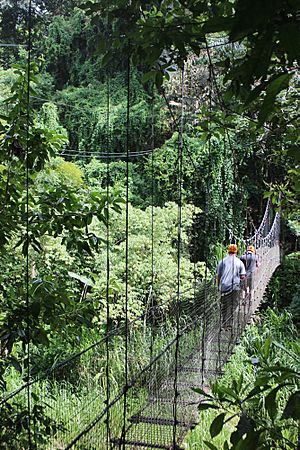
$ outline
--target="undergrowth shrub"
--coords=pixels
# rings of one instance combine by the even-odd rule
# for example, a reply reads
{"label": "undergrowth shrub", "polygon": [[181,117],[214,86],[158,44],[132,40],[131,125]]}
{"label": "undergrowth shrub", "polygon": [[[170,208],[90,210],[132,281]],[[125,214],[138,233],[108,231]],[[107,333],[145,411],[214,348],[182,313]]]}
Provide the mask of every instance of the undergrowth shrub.
{"label": "undergrowth shrub", "polygon": [[205,397],[199,406],[200,414],[200,424],[187,438],[186,445],[188,449],[199,450],[209,449],[214,450],[228,449],[237,450],[270,450],[297,449],[298,441],[297,422],[300,418],[299,403],[299,380],[300,376],[299,357],[299,339],[297,330],[289,312],[280,312],[269,308],[261,313],[259,323],[248,327],[242,340],[235,353],[225,367],[225,372],[221,379],[211,385],[210,393],[203,392],[200,388],[196,390]]}

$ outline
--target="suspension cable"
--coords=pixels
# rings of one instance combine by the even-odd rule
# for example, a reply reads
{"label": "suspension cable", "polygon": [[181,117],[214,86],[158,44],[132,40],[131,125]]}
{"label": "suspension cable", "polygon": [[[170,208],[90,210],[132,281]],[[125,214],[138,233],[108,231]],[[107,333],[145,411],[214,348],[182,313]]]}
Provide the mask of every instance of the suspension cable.
{"label": "suspension cable", "polygon": [[[154,158],[155,136],[155,116],[154,105],[155,97],[154,84],[152,84],[151,107],[151,146],[152,150],[151,157],[151,290],[150,307],[153,311],[154,301],[154,241],[154,191],[155,187],[154,182]],[[150,361],[153,356],[154,332],[154,326],[153,319],[154,318],[150,317],[151,323],[150,351]]]}
{"label": "suspension cable", "polygon": [[[27,332],[26,330],[27,338],[27,379],[30,380],[30,375],[31,353],[30,349],[31,331],[31,321],[29,291],[29,213],[29,183],[30,179],[29,172],[29,159],[30,121],[30,94],[31,72],[31,58],[32,36],[32,0],[29,0],[28,5],[28,11],[27,26],[28,36],[27,59],[27,90],[26,125],[26,238],[27,242],[26,249],[26,300],[27,322]],[[28,433],[28,445],[30,450],[31,450],[32,446],[31,419],[31,389],[28,383],[27,390],[27,401],[28,415],[27,419]]]}
{"label": "suspension cable", "polygon": [[129,268],[129,160],[130,154],[129,150],[130,140],[130,99],[131,93],[130,89],[131,75],[131,70],[130,57],[128,54],[127,65],[126,83],[127,85],[127,96],[126,119],[126,148],[125,148],[127,157],[126,160],[126,208],[125,231],[126,238],[125,245],[125,355],[124,359],[125,369],[125,381],[124,396],[123,419],[122,439],[123,445],[123,449],[125,450],[126,419],[127,400],[128,382],[128,339],[129,341],[128,332],[128,282],[129,278],[128,274]]}
{"label": "suspension cable", "polygon": [[[110,249],[110,214],[109,199],[110,191],[109,187],[110,183],[110,163],[107,157],[106,164],[106,206],[107,210],[106,219],[107,220],[106,227],[106,297],[106,405],[108,405],[110,401],[110,379],[109,366],[110,358],[109,343],[110,321]],[[107,147],[107,154],[109,153],[110,147],[110,78],[108,73],[107,78]],[[109,448],[110,436],[110,410],[111,409],[107,408],[106,423],[106,443],[107,449]]]}
{"label": "suspension cable", "polygon": [[[205,380],[204,379],[206,359],[206,347],[207,319],[206,311],[207,309],[207,302],[208,298],[206,285],[208,277],[209,248],[209,245],[206,241],[205,250],[205,282],[204,303],[203,307],[204,313],[204,317],[202,330],[201,351],[201,386],[203,389]],[[205,232],[204,235],[206,238],[209,234],[209,217],[210,199],[211,191],[210,193],[211,183],[211,169],[209,165],[208,175],[206,182],[206,191],[205,214],[205,223],[204,228]],[[211,69],[209,66],[209,109],[210,115],[208,124],[210,128],[211,115],[212,109],[212,78]],[[208,141],[208,160],[210,166],[211,160],[211,136]]]}
{"label": "suspension cable", "polygon": [[182,229],[182,192],[183,170],[183,137],[184,115],[184,66],[181,71],[181,116],[178,133],[178,217],[177,240],[177,278],[176,321],[176,332],[175,355],[174,387],[173,414],[174,419],[173,430],[173,448],[176,449],[177,414],[178,415],[177,409],[178,395],[178,364],[179,358],[180,322],[180,294],[181,272],[181,251]]}

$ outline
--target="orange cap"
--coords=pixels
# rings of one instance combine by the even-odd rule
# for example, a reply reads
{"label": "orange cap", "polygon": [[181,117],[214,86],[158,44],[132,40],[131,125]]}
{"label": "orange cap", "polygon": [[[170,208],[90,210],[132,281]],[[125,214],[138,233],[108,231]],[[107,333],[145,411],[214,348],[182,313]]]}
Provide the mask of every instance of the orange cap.
{"label": "orange cap", "polygon": [[238,248],[236,244],[230,244],[228,247],[228,253],[236,253],[238,252]]}
{"label": "orange cap", "polygon": [[247,248],[247,251],[249,251],[253,253],[255,253],[255,247],[253,245],[249,245]]}

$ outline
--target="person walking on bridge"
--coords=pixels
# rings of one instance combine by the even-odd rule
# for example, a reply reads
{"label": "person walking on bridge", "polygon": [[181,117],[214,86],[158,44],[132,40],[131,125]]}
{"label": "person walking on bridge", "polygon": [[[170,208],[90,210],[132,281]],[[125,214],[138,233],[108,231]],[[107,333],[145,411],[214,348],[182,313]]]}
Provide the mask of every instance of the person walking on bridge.
{"label": "person walking on bridge", "polygon": [[246,271],[246,293],[248,296],[250,292],[250,300],[253,296],[253,292],[254,286],[253,279],[253,275],[256,270],[259,266],[259,260],[257,254],[256,256],[255,247],[252,245],[248,245],[246,252],[240,257],[240,259],[243,263]]}
{"label": "person walking on bridge", "polygon": [[228,247],[228,255],[221,260],[217,267],[216,273],[217,279],[217,285],[221,295],[221,326],[224,328],[228,328],[232,327],[234,313],[238,305],[240,297],[241,285],[241,280],[245,279],[246,273],[245,266],[237,256],[238,248],[236,244],[230,244]]}

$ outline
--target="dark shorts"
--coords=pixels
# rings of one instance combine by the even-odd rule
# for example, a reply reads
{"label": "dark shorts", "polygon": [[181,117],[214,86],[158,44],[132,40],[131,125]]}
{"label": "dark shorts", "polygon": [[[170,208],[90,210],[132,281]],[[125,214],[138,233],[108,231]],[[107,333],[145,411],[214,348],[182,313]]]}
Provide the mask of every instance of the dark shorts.
{"label": "dark shorts", "polygon": [[221,291],[221,326],[231,326],[233,322],[234,314],[238,306],[240,297],[240,290],[236,290],[228,293],[222,293]]}

